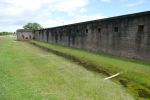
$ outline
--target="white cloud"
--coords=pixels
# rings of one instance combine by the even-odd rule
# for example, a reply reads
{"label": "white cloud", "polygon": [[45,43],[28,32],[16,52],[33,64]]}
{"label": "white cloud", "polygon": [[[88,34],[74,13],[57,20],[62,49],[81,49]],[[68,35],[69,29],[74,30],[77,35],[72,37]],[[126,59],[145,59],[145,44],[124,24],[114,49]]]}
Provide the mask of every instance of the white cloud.
{"label": "white cloud", "polygon": [[146,0],[135,0],[137,1],[131,0],[122,0],[120,1],[125,2],[125,6],[128,7],[132,7],[140,5],[146,2],[144,1]]}
{"label": "white cloud", "polygon": [[9,6],[3,10],[0,11],[8,12],[13,14],[17,14],[21,13],[21,12],[26,10],[27,12],[27,10],[30,11],[35,11],[43,7],[44,8],[45,6],[45,8],[50,10],[51,11],[57,11],[70,12],[76,10],[77,8],[84,7],[88,4],[88,0],[68,0],[70,1],[62,0],[4,0],[6,1],[2,1],[8,4],[11,4],[11,6]]}
{"label": "white cloud", "polygon": [[83,8],[82,7],[79,11],[82,13],[86,13],[87,11],[87,9]]}
{"label": "white cloud", "polygon": [[[101,16],[95,15],[90,15],[90,16],[85,14],[84,16],[84,14],[87,10],[86,11],[86,7],[89,3],[89,0],[6,0],[4,1],[0,0],[0,31],[14,31],[18,28],[22,28],[21,27],[28,22],[38,22],[44,26],[45,27],[50,27],[60,25],[61,25],[63,21],[66,24],[83,21],[90,20],[96,18],[101,18]],[[59,14],[60,12],[65,14],[66,17],[63,17],[63,15]],[[71,17],[69,20],[67,17]],[[53,15],[56,14],[55,16]]]}
{"label": "white cloud", "polygon": [[144,3],[144,0],[139,0],[139,1],[132,3],[126,4],[127,7],[132,7],[140,5]]}
{"label": "white cloud", "polygon": [[44,19],[39,21],[39,23],[41,23],[45,28],[49,27],[53,27],[58,26],[70,24],[81,22],[93,20],[98,19],[104,18],[104,16],[96,15],[75,15],[73,16],[69,19],[66,18],[56,17],[52,19]]}
{"label": "white cloud", "polygon": [[57,3],[57,5],[52,8],[55,10],[66,12],[71,13],[77,9],[77,8],[81,8],[86,6],[88,3],[88,1],[86,0],[70,0],[66,2],[66,0],[62,0],[61,2]]}
{"label": "white cloud", "polygon": [[112,0],[99,0],[102,2],[110,2]]}

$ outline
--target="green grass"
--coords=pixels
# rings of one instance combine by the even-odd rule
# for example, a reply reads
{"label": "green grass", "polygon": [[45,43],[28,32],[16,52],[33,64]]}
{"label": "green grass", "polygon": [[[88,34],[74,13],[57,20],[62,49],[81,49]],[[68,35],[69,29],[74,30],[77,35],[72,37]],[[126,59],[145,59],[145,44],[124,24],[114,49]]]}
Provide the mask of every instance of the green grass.
{"label": "green grass", "polygon": [[109,67],[110,68],[115,71],[122,72],[127,76],[130,78],[142,83],[144,83],[148,85],[150,85],[149,82],[150,84],[150,73],[149,75],[150,69],[150,63],[148,62],[146,62],[138,60],[134,60],[125,58],[117,57],[111,55],[101,54],[94,53],[82,50],[71,48],[67,48],[59,45],[55,45],[42,42],[37,41],[33,41],[31,42],[37,43],[44,46],[51,48],[55,50],[70,54],[85,59],[100,65],[103,66]]}
{"label": "green grass", "polygon": [[[103,68],[110,69],[107,71],[110,71],[114,73],[121,72],[122,72],[121,77],[119,78],[124,79],[125,76],[127,80],[129,80],[127,88],[127,90],[136,97],[138,97],[142,95],[142,97],[148,98],[150,99],[150,76],[150,62],[143,61],[141,60],[131,59],[120,57],[114,56],[107,54],[100,53],[102,54],[100,54],[83,50],[79,49],[65,47],[61,45],[54,44],[50,44],[38,41],[31,41],[31,43],[34,43],[44,47],[49,48],[52,50],[57,51],[64,54],[70,55],[74,57],[79,58],[82,62],[82,60],[87,62],[85,63],[91,63],[95,65],[101,70],[103,70]],[[141,89],[145,91],[143,91],[141,93]]]}
{"label": "green grass", "polygon": [[106,54],[99,54],[83,50],[73,48],[69,48],[59,45],[54,44],[50,44],[38,41],[32,41],[32,43],[35,43],[40,45],[43,46],[50,48],[54,50],[68,54],[86,60],[88,62],[92,62],[100,66],[103,66],[108,68],[115,72],[122,72],[122,75],[127,77],[129,79],[135,82],[136,83],[141,84],[147,87],[150,87],[150,64],[149,62],[145,62],[140,60],[126,59],[128,58],[118,57]]}
{"label": "green grass", "polygon": [[90,71],[81,66],[74,63],[61,57],[55,55],[51,53],[45,52],[45,51],[33,46],[26,42],[21,42],[15,41],[15,39],[11,37],[0,37],[0,100],[133,100],[133,98],[123,87],[118,84],[115,83],[110,80],[106,81],[103,81],[104,76]]}

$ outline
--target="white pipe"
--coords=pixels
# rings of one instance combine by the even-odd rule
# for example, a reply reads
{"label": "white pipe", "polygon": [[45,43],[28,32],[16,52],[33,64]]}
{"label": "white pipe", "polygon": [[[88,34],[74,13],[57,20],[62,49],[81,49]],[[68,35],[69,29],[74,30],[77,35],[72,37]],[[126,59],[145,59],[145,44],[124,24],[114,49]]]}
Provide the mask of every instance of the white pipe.
{"label": "white pipe", "polygon": [[107,80],[115,77],[121,74],[122,73],[117,73],[117,74],[104,78],[104,80]]}

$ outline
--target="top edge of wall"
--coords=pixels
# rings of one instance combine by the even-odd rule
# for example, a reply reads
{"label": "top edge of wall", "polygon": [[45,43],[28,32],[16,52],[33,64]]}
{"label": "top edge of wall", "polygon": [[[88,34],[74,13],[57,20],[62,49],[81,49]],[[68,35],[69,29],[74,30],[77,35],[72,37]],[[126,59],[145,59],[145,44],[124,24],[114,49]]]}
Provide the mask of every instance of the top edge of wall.
{"label": "top edge of wall", "polygon": [[150,11],[144,11],[146,12],[142,12],[130,14],[123,15],[111,17],[100,19],[93,20],[82,22],[76,23],[65,25],[53,27],[40,29],[40,30],[44,30],[56,28],[60,28],[74,25],[83,24],[87,24],[92,22],[101,21],[105,21],[118,19],[127,18],[135,17],[142,16],[150,15]]}

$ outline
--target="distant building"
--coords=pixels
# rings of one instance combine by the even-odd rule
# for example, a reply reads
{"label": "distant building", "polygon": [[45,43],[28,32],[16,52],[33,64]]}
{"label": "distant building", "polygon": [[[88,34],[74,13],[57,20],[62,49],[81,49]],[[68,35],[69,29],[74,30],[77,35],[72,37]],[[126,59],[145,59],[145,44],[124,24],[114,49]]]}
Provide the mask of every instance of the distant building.
{"label": "distant building", "polygon": [[31,29],[19,29],[16,31],[17,39],[18,40],[28,40],[33,39],[34,35],[33,37],[33,30]]}

